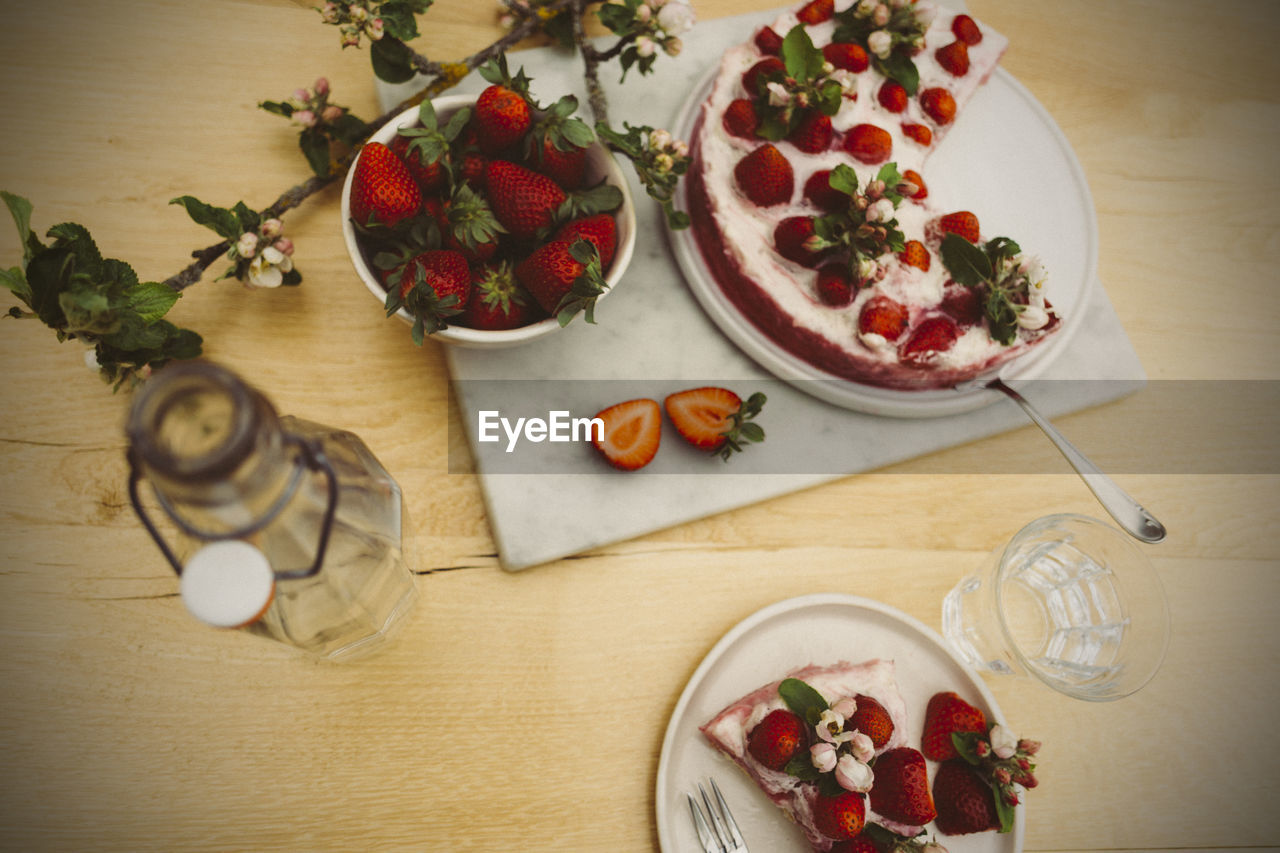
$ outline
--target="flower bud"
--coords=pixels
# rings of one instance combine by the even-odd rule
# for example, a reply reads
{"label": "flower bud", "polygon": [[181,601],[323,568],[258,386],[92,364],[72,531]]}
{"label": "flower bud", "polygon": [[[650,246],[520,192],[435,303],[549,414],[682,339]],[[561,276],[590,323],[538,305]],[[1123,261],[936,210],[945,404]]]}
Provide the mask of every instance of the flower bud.
{"label": "flower bud", "polygon": [[320,9],[321,15],[323,22],[330,24],[334,24],[338,22],[339,14],[337,5],[332,2],[326,2]]}
{"label": "flower bud", "polygon": [[990,744],[986,740],[978,739],[974,745],[976,755],[981,758],[988,756],[991,750]]}
{"label": "flower bud", "polygon": [[297,88],[293,94],[293,99],[300,104],[305,104],[309,102],[312,96],[311,92],[304,88]]}
{"label": "flower bud", "polygon": [[257,234],[252,232],[246,232],[241,234],[236,244],[235,249],[237,255],[242,258],[252,258],[257,248],[259,238]]}
{"label": "flower bud", "polygon": [[635,44],[638,55],[642,57],[647,57],[652,56],[656,53],[657,45],[652,38],[645,36],[641,36],[636,39]]}
{"label": "flower bud", "polygon": [[635,19],[642,23],[647,22],[652,17],[652,10],[650,6],[642,4],[635,10]]}
{"label": "flower bud", "polygon": [[366,27],[366,32],[372,41],[377,41],[381,40],[384,34],[384,28],[383,19],[379,17],[371,20]]}
{"label": "flower bud", "polygon": [[341,119],[346,111],[341,107],[332,104],[325,107],[321,114],[322,121],[326,123],[331,123]]}
{"label": "flower bud", "polygon": [[292,114],[291,119],[294,123],[306,128],[314,126],[316,119],[315,113],[310,110],[298,110]]}
{"label": "flower bud", "polygon": [[[1018,739],[1008,728],[1000,724],[995,724],[989,734],[992,748],[996,756],[1002,759],[1010,758],[1015,752]],[[1022,318],[1020,314],[1018,322],[1021,326]],[[1047,323],[1047,313],[1043,321]]]}
{"label": "flower bud", "polygon": [[361,24],[368,19],[368,11],[363,6],[356,4],[352,4],[348,6],[348,15],[351,20]]}
{"label": "flower bud", "polygon": [[648,139],[648,144],[650,148],[656,151],[660,151],[666,149],[671,143],[673,139],[669,131],[659,128],[650,133]]}
{"label": "flower bud", "polygon": [[860,17],[869,17],[874,14],[875,10],[879,5],[878,0],[860,0],[855,13]]}
{"label": "flower bud", "polygon": [[344,31],[341,41],[341,45],[343,48],[350,47],[358,47],[360,44],[360,35],[358,31]]}
{"label": "flower bud", "polygon": [[860,731],[856,731],[850,741],[851,753],[854,758],[863,763],[869,763],[874,756],[875,750],[874,743],[869,736]]}
{"label": "flower bud", "polygon": [[1009,769],[1005,767],[997,767],[993,772],[993,776],[997,782],[1003,785],[1011,783],[1012,775]]}
{"label": "flower bud", "polygon": [[852,697],[843,697],[831,706],[831,710],[839,714],[846,721],[850,719],[857,710],[857,705],[856,700]]}
{"label": "flower bud", "polygon": [[860,257],[858,263],[858,275],[860,284],[874,280],[879,271],[878,263],[873,259],[864,257]]}
{"label": "flower bud", "polygon": [[791,101],[791,93],[780,83],[775,81],[767,83],[766,88],[768,92],[768,101],[770,106],[785,106]]}
{"label": "flower bud", "polygon": [[872,20],[875,25],[879,27],[884,27],[889,21],[891,13],[889,7],[883,3],[879,3],[872,14]]}
{"label": "flower bud", "polygon": [[273,247],[285,256],[291,256],[294,252],[294,245],[290,239],[282,237],[277,240],[273,243]]}
{"label": "flower bud", "polygon": [[670,171],[674,165],[674,161],[670,154],[664,152],[657,155],[654,160],[654,165],[659,171],[666,172]]}
{"label": "flower bud", "polygon": [[677,37],[670,37],[663,42],[663,48],[666,53],[671,56],[678,56],[682,50],[683,46],[682,40]]}
{"label": "flower bud", "polygon": [[882,30],[877,30],[868,35],[867,45],[869,50],[876,56],[882,59],[886,59],[890,55],[892,48],[892,37],[889,32]]}
{"label": "flower bud", "polygon": [[1026,739],[1021,739],[1018,743],[1017,749],[1029,756],[1034,756],[1039,750],[1042,744],[1038,741]]}
{"label": "flower bud", "polygon": [[817,743],[810,747],[811,763],[821,773],[831,772],[836,766],[838,757],[835,747],[826,741]]}
{"label": "flower bud", "polygon": [[313,86],[313,89],[316,95],[322,97],[328,95],[330,91],[330,84],[326,77],[318,77]]}
{"label": "flower bud", "polygon": [[887,222],[893,219],[895,214],[895,209],[892,201],[886,198],[881,198],[871,203],[866,212],[866,218],[868,222]]}
{"label": "flower bud", "polygon": [[658,26],[669,35],[678,36],[691,29],[695,21],[695,15],[692,7],[683,0],[672,0],[663,5],[657,15]]}
{"label": "flower bud", "polygon": [[874,778],[874,774],[871,768],[866,764],[857,760],[853,755],[841,755],[835,767],[835,779],[840,786],[850,791],[865,792],[871,789]]}
{"label": "flower bud", "polygon": [[687,143],[682,140],[674,140],[671,145],[670,149],[674,155],[679,158],[687,158],[689,155],[689,149]]}
{"label": "flower bud", "polygon": [[259,230],[262,238],[270,240],[280,235],[283,229],[283,224],[281,220],[277,218],[270,218],[263,221]]}

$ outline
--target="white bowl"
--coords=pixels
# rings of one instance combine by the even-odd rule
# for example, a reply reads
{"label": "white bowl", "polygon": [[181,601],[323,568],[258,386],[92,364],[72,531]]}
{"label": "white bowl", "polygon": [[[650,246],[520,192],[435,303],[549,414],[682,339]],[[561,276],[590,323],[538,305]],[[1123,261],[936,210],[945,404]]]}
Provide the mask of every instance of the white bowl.
{"label": "white bowl", "polygon": [[[596,299],[602,301],[618,284],[630,262],[634,249],[636,234],[635,210],[627,181],[611,152],[598,140],[588,151],[584,185],[593,185],[603,178],[622,192],[623,202],[614,214],[617,224],[617,246],[614,259],[605,276],[608,289]],[[452,325],[433,334],[429,338],[454,345],[473,348],[501,348],[526,343],[546,336],[561,328],[554,316],[520,328],[499,331],[481,330]],[[385,305],[386,291],[370,268],[358,245],[349,205],[352,179],[355,171],[354,165],[348,169],[341,196],[342,232],[350,259],[359,277],[381,305]],[[416,105],[399,114],[370,137],[370,141],[389,144],[399,128],[418,125],[418,109]],[[458,109],[475,103],[475,95],[445,95],[432,100],[441,125]],[[395,315],[411,326],[415,320],[403,307]]]}

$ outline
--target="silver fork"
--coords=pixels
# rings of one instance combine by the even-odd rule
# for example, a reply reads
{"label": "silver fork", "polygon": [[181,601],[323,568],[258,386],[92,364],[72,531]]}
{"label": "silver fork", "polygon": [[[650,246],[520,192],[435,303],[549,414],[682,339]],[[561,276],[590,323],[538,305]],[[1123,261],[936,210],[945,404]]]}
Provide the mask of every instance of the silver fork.
{"label": "silver fork", "polygon": [[695,828],[705,853],[749,853],[747,846],[720,790],[713,779],[709,779],[714,798],[714,802],[700,782],[698,786],[703,808],[702,809],[692,795],[686,794]]}

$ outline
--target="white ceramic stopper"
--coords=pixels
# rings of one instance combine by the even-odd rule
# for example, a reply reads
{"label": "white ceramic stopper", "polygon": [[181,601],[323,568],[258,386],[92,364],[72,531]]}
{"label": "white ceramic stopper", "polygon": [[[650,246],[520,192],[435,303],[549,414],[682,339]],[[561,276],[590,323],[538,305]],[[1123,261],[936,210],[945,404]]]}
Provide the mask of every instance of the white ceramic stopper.
{"label": "white ceramic stopper", "polygon": [[223,540],[206,545],[193,555],[184,567],[181,579],[181,596],[187,608],[195,617],[212,626],[224,628],[242,627],[259,619],[271,603],[274,593],[274,575],[265,554],[251,544],[238,540]]}

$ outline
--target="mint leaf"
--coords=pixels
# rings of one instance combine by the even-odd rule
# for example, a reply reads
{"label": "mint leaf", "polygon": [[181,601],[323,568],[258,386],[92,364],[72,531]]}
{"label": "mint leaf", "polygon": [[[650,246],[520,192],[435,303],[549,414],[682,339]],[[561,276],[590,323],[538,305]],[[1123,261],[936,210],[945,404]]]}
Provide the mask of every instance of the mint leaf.
{"label": "mint leaf", "polygon": [[824,62],[823,54],[816,49],[803,24],[797,24],[784,37],[780,50],[780,54],[786,68],[788,75],[801,82],[807,82],[815,79],[821,75]]}
{"label": "mint leaf", "polygon": [[816,725],[823,711],[829,710],[829,706],[826,700],[813,688],[803,681],[793,678],[787,678],[780,683],[778,690],[779,695],[790,709],[811,725]]}

